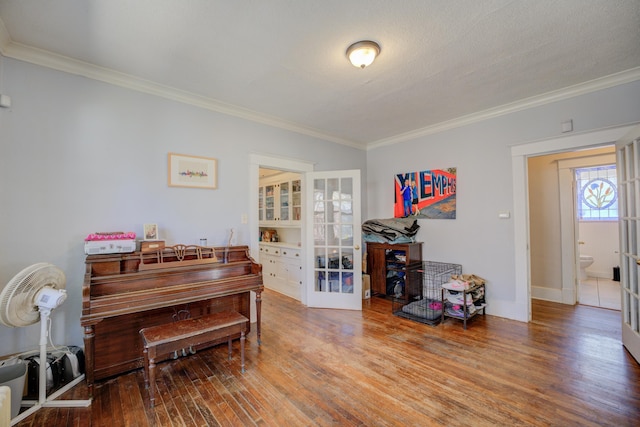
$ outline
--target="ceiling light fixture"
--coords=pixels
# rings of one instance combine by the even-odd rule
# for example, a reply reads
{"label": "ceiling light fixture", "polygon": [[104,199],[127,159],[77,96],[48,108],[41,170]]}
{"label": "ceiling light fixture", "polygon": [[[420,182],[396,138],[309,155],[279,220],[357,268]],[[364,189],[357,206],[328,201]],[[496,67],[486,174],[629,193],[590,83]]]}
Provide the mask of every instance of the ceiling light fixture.
{"label": "ceiling light fixture", "polygon": [[360,41],[353,44],[347,49],[346,54],[350,61],[355,67],[364,68],[372,63],[380,52],[380,46],[376,42],[370,41]]}

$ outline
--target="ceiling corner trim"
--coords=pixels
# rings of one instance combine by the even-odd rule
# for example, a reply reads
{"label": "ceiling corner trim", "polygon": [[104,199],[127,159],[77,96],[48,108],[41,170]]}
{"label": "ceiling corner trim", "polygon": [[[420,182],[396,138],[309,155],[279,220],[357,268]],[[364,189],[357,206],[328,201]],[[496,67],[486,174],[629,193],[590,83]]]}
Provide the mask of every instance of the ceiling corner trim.
{"label": "ceiling corner trim", "polygon": [[[348,146],[362,150],[366,149],[366,144],[341,138],[279,119],[199,95],[167,86],[85,62],[11,41],[7,34],[7,42],[4,46],[0,44],[1,52],[8,57],[52,69],[84,77],[136,91],[153,95],[239,118],[277,128]],[[3,41],[2,36],[3,25],[0,25],[0,43]]]}
{"label": "ceiling corner trim", "polygon": [[640,66],[628,70],[579,84],[525,99],[451,120],[370,143],[367,148],[371,149],[387,145],[391,145],[456,128],[527,109],[571,98],[577,96],[640,80]]}
{"label": "ceiling corner trim", "polygon": [[1,18],[0,20],[0,54],[5,55],[5,53],[6,47],[10,45],[11,41],[11,39],[8,30],[7,30],[3,20]]}
{"label": "ceiling corner trim", "polygon": [[568,135],[558,135],[542,139],[514,145],[510,147],[512,157],[524,157],[532,155],[549,154],[580,148],[593,148],[614,143],[622,137],[635,126],[637,126],[638,122],[586,131]]}

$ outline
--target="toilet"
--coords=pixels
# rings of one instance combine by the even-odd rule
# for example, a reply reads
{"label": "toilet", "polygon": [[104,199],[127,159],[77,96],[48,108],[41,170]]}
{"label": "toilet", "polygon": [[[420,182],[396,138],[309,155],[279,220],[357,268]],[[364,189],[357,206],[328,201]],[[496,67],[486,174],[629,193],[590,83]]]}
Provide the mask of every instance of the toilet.
{"label": "toilet", "polygon": [[594,260],[592,256],[586,255],[580,255],[580,263],[579,280],[586,280],[588,276],[587,275],[586,268],[587,268],[593,264]]}

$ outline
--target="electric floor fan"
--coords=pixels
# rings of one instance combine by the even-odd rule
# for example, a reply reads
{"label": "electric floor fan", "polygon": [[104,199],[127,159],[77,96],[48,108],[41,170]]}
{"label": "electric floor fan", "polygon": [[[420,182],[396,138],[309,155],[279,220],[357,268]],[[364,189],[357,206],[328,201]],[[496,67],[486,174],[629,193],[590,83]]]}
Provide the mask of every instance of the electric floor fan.
{"label": "electric floor fan", "polygon": [[40,321],[40,340],[38,401],[23,401],[21,406],[32,406],[12,420],[12,425],[27,417],[42,407],[86,407],[91,404],[91,400],[61,400],[55,401],[55,399],[84,379],[84,374],[79,376],[59,390],[49,396],[46,395],[47,363],[47,346],[48,328],[51,312],[58,307],[66,300],[67,294],[65,288],[66,278],[62,270],[49,263],[38,263],[30,266],[21,271],[5,286],[0,294],[0,323],[10,327],[21,327],[28,326]]}

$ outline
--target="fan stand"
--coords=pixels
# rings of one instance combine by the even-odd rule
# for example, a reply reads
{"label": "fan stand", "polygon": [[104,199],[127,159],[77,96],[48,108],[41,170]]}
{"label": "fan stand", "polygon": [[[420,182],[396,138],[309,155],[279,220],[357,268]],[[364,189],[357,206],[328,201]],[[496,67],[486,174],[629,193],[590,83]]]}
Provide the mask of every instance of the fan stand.
{"label": "fan stand", "polygon": [[47,340],[48,333],[47,328],[48,323],[51,312],[50,308],[39,306],[41,331],[40,336],[40,352],[39,375],[39,395],[37,401],[27,400],[22,400],[22,406],[32,406],[11,420],[12,426],[23,420],[43,407],[87,407],[91,405],[91,399],[87,400],[54,400],[85,379],[85,375],[82,374],[66,385],[47,397],[46,394],[46,362],[47,358],[46,354]]}

